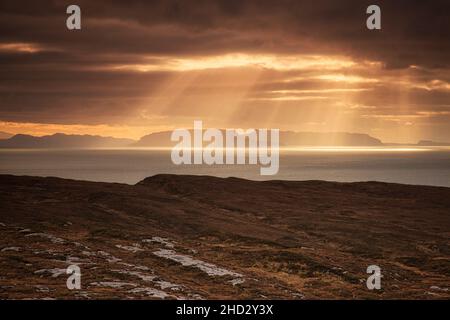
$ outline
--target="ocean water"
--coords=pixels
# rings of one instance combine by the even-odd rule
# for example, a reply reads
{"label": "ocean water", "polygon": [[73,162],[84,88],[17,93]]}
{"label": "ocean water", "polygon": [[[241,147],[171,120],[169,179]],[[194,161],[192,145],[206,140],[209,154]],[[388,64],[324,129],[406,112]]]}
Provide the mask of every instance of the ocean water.
{"label": "ocean water", "polygon": [[338,149],[328,148],[305,148],[300,150],[282,151],[280,155],[280,166],[278,174],[271,176],[260,176],[260,165],[174,165],[171,161],[169,150],[131,149],[111,150],[0,150],[0,174],[30,175],[37,176],[51,176],[82,180],[135,184],[146,177],[161,173],[207,175],[226,177],[232,176],[255,180],[322,180],[348,182],[353,181],[380,181],[413,184],[444,186],[450,187],[450,148],[357,148]]}

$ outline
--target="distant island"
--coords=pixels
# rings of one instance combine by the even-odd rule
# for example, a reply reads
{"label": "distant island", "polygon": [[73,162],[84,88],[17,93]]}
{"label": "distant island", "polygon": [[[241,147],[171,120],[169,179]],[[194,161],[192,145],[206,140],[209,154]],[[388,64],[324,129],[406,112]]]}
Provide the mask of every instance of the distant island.
{"label": "distant island", "polygon": [[429,140],[422,140],[418,142],[417,145],[422,146],[450,146],[450,143],[441,142],[437,142]]}
{"label": "distant island", "polygon": [[127,139],[108,137],[88,135],[68,135],[60,133],[56,133],[56,134],[39,137],[29,135],[19,134],[13,136],[7,139],[0,140],[0,148],[111,148],[126,147],[135,141],[131,139]]}
{"label": "distant island", "polygon": [[[342,133],[340,132],[330,133],[296,132],[292,131],[280,131],[280,146],[283,147],[310,146],[381,146],[382,142],[378,139],[372,137],[366,134],[352,133]],[[139,147],[165,147],[174,145],[170,140],[171,131],[165,131],[163,132],[153,133],[143,137],[132,146]]]}
{"label": "distant island", "polygon": [[[0,132],[0,148],[25,148],[38,149],[47,148],[51,149],[74,148],[145,148],[170,148],[175,144],[170,139],[172,131],[163,131],[146,135],[137,140],[123,138],[107,137],[95,135],[70,135],[62,133],[57,133],[52,135],[36,136],[21,134],[14,135],[4,132]],[[300,147],[309,146],[313,147],[328,146],[354,147],[363,146],[375,147],[380,146],[397,146],[401,145],[418,146],[450,146],[450,143],[422,140],[415,144],[384,143],[380,140],[369,135],[360,133],[332,132],[321,133],[317,132],[306,132],[280,131],[280,147]]]}

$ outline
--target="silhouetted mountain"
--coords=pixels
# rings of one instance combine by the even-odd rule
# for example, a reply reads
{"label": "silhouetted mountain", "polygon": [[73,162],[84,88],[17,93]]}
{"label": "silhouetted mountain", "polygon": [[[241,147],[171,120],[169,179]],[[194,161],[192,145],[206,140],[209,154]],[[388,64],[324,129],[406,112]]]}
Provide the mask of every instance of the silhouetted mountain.
{"label": "silhouetted mountain", "polygon": [[[381,141],[366,134],[338,132],[332,133],[297,132],[289,131],[280,131],[280,146],[284,147],[307,146],[379,146],[384,144]],[[142,138],[132,146],[138,147],[170,147],[174,145],[174,142],[170,141],[171,131],[165,131],[163,132],[153,133],[142,137]]]}
{"label": "silhouetted mountain", "polygon": [[113,147],[125,147],[135,142],[135,140],[118,138],[87,135],[69,135],[58,133],[55,134],[39,137],[28,135],[18,134],[8,139],[0,141],[0,148],[90,148]]}
{"label": "silhouetted mountain", "polygon": [[[52,135],[37,137],[29,135],[18,134],[0,141],[0,148],[90,148],[113,147],[151,147],[155,148],[172,147],[176,143],[170,140],[172,131],[164,131],[146,135],[142,137],[137,141],[131,139],[107,137],[88,135],[68,135],[60,133]],[[367,134],[339,132],[326,132],[328,133],[308,132],[280,131],[280,147],[286,147],[309,146],[386,146],[394,145],[429,146],[450,146],[450,143],[422,140],[415,144],[382,143],[382,141]],[[0,132],[0,139],[3,134],[10,135],[7,133]],[[189,130],[192,137],[193,135],[193,130]],[[225,138],[225,130],[221,130],[224,136]]]}
{"label": "silhouetted mountain", "polygon": [[429,140],[422,140],[417,143],[418,146],[450,146],[450,143],[441,142],[437,142]]}
{"label": "silhouetted mountain", "polygon": [[165,131],[161,132],[158,132],[149,134],[142,137],[137,142],[133,144],[133,146],[140,147],[170,147],[174,145],[174,144],[175,143],[170,140],[171,135],[171,131]]}
{"label": "silhouetted mountain", "polygon": [[13,134],[5,132],[0,131],[0,139],[7,139],[13,136]]}
{"label": "silhouetted mountain", "polygon": [[319,133],[315,132],[304,132],[282,131],[280,133],[280,145],[283,146],[379,146],[384,144],[378,139],[365,134],[356,133],[336,132]]}

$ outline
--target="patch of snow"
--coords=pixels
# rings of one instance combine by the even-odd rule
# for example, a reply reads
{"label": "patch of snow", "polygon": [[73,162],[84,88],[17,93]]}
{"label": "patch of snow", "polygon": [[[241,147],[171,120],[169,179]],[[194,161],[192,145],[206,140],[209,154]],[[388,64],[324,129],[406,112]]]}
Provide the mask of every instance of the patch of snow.
{"label": "patch of snow", "polygon": [[91,249],[87,246],[81,243],[77,242],[73,242],[74,245],[78,247],[82,247],[86,250],[90,250]]}
{"label": "patch of snow", "polygon": [[55,278],[61,275],[66,273],[66,269],[55,268],[53,269],[41,269],[34,272],[35,274],[39,274],[50,273],[51,275],[51,277]]}
{"label": "patch of snow", "polygon": [[216,265],[199,260],[186,255],[180,254],[172,250],[165,249],[161,249],[152,253],[157,256],[165,258],[170,260],[175,261],[185,266],[190,266],[195,267],[206,273],[211,276],[227,276],[227,275],[235,277],[243,277],[243,275],[217,266]]}
{"label": "patch of snow", "polygon": [[139,265],[133,265],[134,268],[138,270],[145,271],[149,271],[150,269],[148,267]]}
{"label": "patch of snow", "polygon": [[173,248],[175,247],[174,243],[170,241],[166,238],[156,236],[149,239],[145,239],[141,241],[149,243],[155,242],[163,245],[168,248]]}
{"label": "patch of snow", "polygon": [[144,251],[143,249],[139,247],[135,244],[132,246],[120,245],[116,245],[116,247],[121,249],[135,253],[140,251]]}
{"label": "patch of snow", "polygon": [[105,257],[109,263],[116,263],[121,261],[121,259],[114,256],[107,252],[103,251],[98,251],[97,253],[101,256]]}
{"label": "patch of snow", "polygon": [[148,296],[155,298],[165,299],[166,298],[171,296],[165,292],[164,291],[152,288],[144,287],[138,287],[140,288],[136,288],[129,291],[131,293],[137,294],[140,293],[146,294]]}
{"label": "patch of snow", "polygon": [[66,263],[70,265],[75,265],[88,264],[92,264],[92,262],[88,260],[84,260],[78,257],[73,256],[70,256],[66,257]]}
{"label": "patch of snow", "polygon": [[87,299],[92,299],[90,295],[90,293],[84,291],[82,292],[78,292],[74,293],[77,295],[75,296],[81,297]]}
{"label": "patch of snow", "polygon": [[137,285],[133,283],[125,282],[107,281],[103,281],[105,282],[96,282],[90,283],[90,285],[103,287],[118,288],[122,288],[127,286],[136,287]]}
{"label": "patch of snow", "polygon": [[6,247],[2,249],[1,248],[1,252],[12,251],[20,251],[20,247]]}
{"label": "patch of snow", "polygon": [[156,276],[152,275],[145,274],[137,271],[121,270],[112,270],[113,272],[117,272],[123,274],[131,275],[139,278],[144,281],[151,282],[156,278]]}
{"label": "patch of snow", "polygon": [[124,262],[119,262],[118,264],[125,266],[129,268],[131,268],[143,271],[149,271],[150,269],[148,267],[139,265],[136,265]]}
{"label": "patch of snow", "polygon": [[241,278],[236,278],[229,281],[233,286],[235,286],[241,284],[245,282],[245,280]]}
{"label": "patch of snow", "polygon": [[167,281],[159,280],[158,281],[158,276],[157,276],[153,274],[146,274],[138,271],[120,270],[112,270],[113,272],[117,272],[123,274],[134,276],[146,282],[150,282],[154,283],[159,286],[163,290],[168,288],[174,291],[180,290],[181,286],[172,283]]}
{"label": "patch of snow", "polygon": [[204,299],[201,295],[197,294],[189,294],[189,298],[192,300],[204,300]]}
{"label": "patch of snow", "polygon": [[449,291],[449,288],[441,288],[437,286],[431,286],[430,288],[431,290],[440,291],[445,291],[445,292]]}
{"label": "patch of snow", "polygon": [[34,250],[33,253],[37,255],[42,254],[48,254],[54,256],[56,256],[60,254],[56,251],[52,249],[46,249],[44,250]]}
{"label": "patch of snow", "polygon": [[154,282],[162,289],[165,290],[165,289],[169,289],[173,291],[179,291],[182,287],[182,286],[166,281],[162,280],[158,280]]}
{"label": "patch of snow", "polygon": [[96,256],[96,253],[85,250],[86,251],[82,251],[82,254],[86,256],[93,257],[91,256]]}
{"label": "patch of snow", "polygon": [[45,238],[49,239],[50,241],[56,244],[64,244],[65,242],[65,240],[54,236],[50,234],[42,233],[33,233],[25,235],[27,237],[31,237],[33,236]]}
{"label": "patch of snow", "polygon": [[41,285],[38,285],[34,286],[36,289],[36,291],[44,293],[46,293],[50,292],[50,289],[48,287]]}

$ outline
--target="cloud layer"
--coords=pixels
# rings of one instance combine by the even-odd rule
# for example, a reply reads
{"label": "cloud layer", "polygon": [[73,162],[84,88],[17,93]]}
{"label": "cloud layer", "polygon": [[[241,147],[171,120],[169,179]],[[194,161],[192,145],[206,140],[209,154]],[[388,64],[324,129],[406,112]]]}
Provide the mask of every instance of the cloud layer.
{"label": "cloud layer", "polygon": [[450,140],[450,34],[448,1],[419,2],[403,1],[378,1],[382,11],[382,31],[368,31],[365,25],[367,1],[184,1],[78,1],[82,14],[82,31],[68,31],[65,26],[67,1],[3,1],[0,6],[0,125],[2,131],[23,131],[41,133],[91,128],[92,132],[134,137],[156,130],[191,125],[193,119],[203,119],[208,126],[278,127],[282,129],[316,131],[361,131],[391,141],[413,141],[420,138]]}

